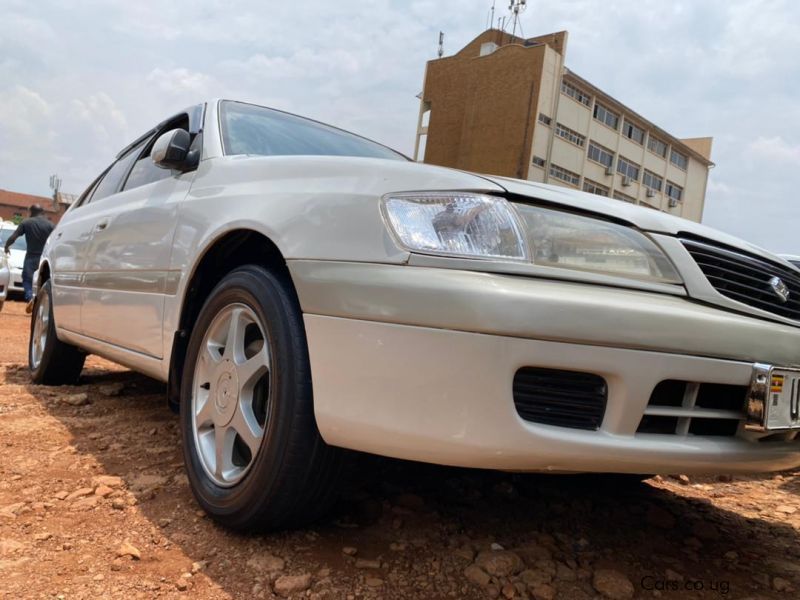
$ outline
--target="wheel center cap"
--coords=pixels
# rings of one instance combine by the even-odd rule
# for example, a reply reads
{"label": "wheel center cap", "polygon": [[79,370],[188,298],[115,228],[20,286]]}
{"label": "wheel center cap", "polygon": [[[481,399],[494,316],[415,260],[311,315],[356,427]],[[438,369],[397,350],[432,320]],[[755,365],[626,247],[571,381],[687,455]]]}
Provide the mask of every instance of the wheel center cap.
{"label": "wheel center cap", "polygon": [[216,411],[220,418],[219,423],[224,424],[229,423],[235,413],[236,405],[238,401],[239,391],[238,375],[234,364],[226,358],[220,366],[214,389],[214,402]]}

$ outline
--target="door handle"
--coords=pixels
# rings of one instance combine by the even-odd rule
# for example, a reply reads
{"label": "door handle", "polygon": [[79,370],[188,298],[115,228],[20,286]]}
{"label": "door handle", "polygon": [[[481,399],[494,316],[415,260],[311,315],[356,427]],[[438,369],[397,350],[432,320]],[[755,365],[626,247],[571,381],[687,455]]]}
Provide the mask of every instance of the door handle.
{"label": "door handle", "polygon": [[97,223],[95,227],[95,231],[102,231],[106,229],[108,227],[109,223],[109,219],[104,219]]}

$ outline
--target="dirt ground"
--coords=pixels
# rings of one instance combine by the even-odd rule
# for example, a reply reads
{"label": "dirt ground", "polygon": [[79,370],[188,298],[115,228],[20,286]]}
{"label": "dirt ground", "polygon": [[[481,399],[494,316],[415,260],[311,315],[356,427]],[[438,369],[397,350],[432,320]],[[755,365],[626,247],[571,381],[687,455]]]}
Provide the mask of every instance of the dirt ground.
{"label": "dirt ground", "polygon": [[177,418],[166,406],[164,385],[92,356],[79,386],[54,388],[31,385],[25,366],[29,321],[20,302],[8,302],[0,315],[0,598],[268,598],[284,596],[308,598],[632,598],[800,598],[800,471],[771,476],[693,479],[665,476],[634,484],[602,477],[519,475],[446,468],[353,455],[340,504],[330,519],[304,530],[255,536],[238,535],[222,530],[200,512],[188,488],[181,460]]}

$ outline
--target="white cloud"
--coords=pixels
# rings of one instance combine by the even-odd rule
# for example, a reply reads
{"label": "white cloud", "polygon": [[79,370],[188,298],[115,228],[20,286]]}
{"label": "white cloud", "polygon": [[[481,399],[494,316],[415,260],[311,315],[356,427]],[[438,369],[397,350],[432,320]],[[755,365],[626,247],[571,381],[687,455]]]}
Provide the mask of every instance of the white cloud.
{"label": "white cloud", "polygon": [[800,144],[791,144],[786,141],[779,135],[774,137],[760,137],[751,143],[749,147],[752,153],[759,157],[769,161],[776,161],[785,164],[800,166]]}

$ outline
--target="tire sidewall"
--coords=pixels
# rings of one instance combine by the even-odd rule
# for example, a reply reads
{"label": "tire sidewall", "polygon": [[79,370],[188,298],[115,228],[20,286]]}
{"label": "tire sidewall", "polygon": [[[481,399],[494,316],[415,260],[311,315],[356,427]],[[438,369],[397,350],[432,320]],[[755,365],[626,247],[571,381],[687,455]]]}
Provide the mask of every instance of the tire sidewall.
{"label": "tire sidewall", "polygon": [[[300,311],[290,304],[287,291],[278,278],[263,268],[250,266],[234,270],[216,286],[203,307],[193,328],[186,354],[181,384],[181,398],[180,415],[184,454],[188,476],[194,494],[202,507],[216,517],[234,516],[252,510],[257,500],[268,500],[264,497],[274,491],[286,445],[287,428],[285,424],[286,416],[292,414],[292,405],[298,400],[296,375],[298,362],[308,361],[306,347],[298,348],[287,322],[297,318]],[[230,488],[219,487],[207,476],[198,456],[193,429],[192,400],[196,362],[205,334],[215,316],[225,307],[234,303],[244,304],[255,313],[266,335],[271,359],[269,384],[270,406],[260,449],[255,460],[242,480]]]}
{"label": "tire sidewall", "polygon": [[[49,279],[40,289],[35,299],[33,309],[31,313],[30,332],[28,347],[28,359],[29,367],[33,381],[38,383],[43,381],[47,367],[52,359],[56,341],[55,322],[53,316],[52,288]],[[46,296],[49,300],[49,316],[47,328],[47,340],[38,367],[34,368],[32,356],[34,330],[36,318],[41,302]]]}

